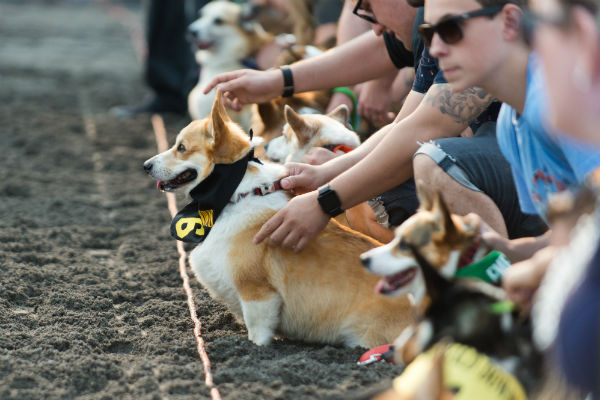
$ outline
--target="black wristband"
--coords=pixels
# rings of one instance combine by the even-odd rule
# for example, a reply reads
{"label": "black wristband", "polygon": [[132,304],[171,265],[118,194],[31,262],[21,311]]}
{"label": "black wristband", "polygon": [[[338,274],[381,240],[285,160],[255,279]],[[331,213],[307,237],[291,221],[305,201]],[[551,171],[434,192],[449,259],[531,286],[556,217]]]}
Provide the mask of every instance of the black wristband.
{"label": "black wristband", "polygon": [[289,97],[293,95],[294,93],[294,85],[292,72],[289,67],[285,66],[281,66],[280,69],[283,75],[284,86],[283,88],[282,97]]}

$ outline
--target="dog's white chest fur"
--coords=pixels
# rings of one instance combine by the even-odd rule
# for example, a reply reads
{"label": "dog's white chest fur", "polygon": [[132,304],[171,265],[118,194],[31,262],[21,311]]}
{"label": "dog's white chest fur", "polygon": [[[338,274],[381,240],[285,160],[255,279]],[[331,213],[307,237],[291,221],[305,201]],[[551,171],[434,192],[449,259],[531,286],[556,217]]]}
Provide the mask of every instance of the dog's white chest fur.
{"label": "dog's white chest fur", "polygon": [[[283,207],[287,202],[287,195],[283,192],[275,192],[264,196],[250,195],[237,202],[228,204],[215,222],[207,238],[192,251],[189,258],[190,264],[199,281],[205,286],[212,296],[221,299],[230,306],[233,312],[242,320],[242,310],[241,301],[232,279],[233,269],[229,256],[233,246],[236,246],[235,237],[242,230],[251,225],[255,225],[263,212],[269,210],[277,210]],[[277,180],[280,175],[281,166],[272,164],[260,168],[262,173],[257,176],[247,173],[242,182],[234,194],[247,192],[261,184]]]}

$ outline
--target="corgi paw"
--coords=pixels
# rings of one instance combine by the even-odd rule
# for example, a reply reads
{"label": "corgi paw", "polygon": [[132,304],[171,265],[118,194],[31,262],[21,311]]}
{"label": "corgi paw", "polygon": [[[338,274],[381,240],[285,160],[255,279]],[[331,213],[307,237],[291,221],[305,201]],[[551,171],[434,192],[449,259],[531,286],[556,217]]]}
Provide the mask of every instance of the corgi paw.
{"label": "corgi paw", "polygon": [[270,330],[266,329],[258,329],[250,330],[249,328],[248,334],[249,340],[259,346],[266,346],[270,344],[273,338],[273,334]]}

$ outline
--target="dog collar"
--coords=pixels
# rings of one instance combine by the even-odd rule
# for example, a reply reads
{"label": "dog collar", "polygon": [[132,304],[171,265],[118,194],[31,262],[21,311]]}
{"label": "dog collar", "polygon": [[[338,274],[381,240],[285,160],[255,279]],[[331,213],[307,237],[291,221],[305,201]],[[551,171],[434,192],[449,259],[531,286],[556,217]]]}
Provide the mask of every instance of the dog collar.
{"label": "dog collar", "polygon": [[499,284],[502,276],[505,271],[511,264],[507,257],[502,253],[498,251],[492,251],[479,261],[465,266],[456,271],[455,276],[477,278],[493,284]]}
{"label": "dog collar", "polygon": [[333,152],[342,151],[343,153],[347,153],[355,149],[353,147],[342,144],[337,144],[339,145],[334,144],[330,144],[328,145],[324,145],[320,147],[322,147],[329,150]]}
{"label": "dog collar", "polygon": [[255,188],[250,191],[238,194],[234,199],[230,200],[230,203],[237,203],[242,199],[250,195],[264,196],[268,194],[273,193],[280,190],[284,190],[281,185],[281,179],[276,181],[269,184],[263,184]]}

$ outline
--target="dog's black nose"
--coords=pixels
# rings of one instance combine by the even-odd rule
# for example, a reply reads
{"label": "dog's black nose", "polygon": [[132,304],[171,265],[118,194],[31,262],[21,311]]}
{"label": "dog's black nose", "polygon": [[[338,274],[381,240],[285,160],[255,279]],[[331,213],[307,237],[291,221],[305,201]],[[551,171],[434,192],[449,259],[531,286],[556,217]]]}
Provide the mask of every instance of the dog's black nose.
{"label": "dog's black nose", "polygon": [[197,37],[197,33],[195,29],[190,26],[187,28],[186,37],[189,41],[192,41],[196,39]]}
{"label": "dog's black nose", "polygon": [[146,173],[150,173],[150,170],[151,172],[153,166],[151,162],[145,162],[143,166],[144,170]]}
{"label": "dog's black nose", "polygon": [[370,262],[371,258],[369,257],[361,257],[361,261],[364,267],[366,267],[368,270],[370,267]]}

